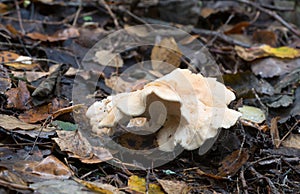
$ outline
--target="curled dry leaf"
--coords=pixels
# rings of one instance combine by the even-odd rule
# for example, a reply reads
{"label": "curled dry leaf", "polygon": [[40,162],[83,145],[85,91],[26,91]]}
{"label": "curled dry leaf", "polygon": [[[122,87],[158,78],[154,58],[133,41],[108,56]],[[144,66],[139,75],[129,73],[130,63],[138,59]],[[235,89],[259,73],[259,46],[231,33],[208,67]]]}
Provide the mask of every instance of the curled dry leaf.
{"label": "curled dry leaf", "polygon": [[[229,90],[214,78],[206,78],[199,74],[194,74],[188,70],[177,69],[172,72],[152,82],[145,85],[143,89],[128,93],[121,93],[107,98],[97,102],[90,106],[86,114],[92,126],[92,131],[98,135],[107,134],[113,134],[117,125],[127,125],[128,129],[140,134],[152,134],[157,132],[157,142],[160,150],[165,151],[173,151],[176,145],[180,144],[184,149],[191,150],[198,148],[208,139],[216,136],[219,128],[228,128],[235,124],[241,113],[228,108],[227,106],[235,97],[234,93]],[[143,121],[143,126],[132,126],[135,122],[130,119],[147,118],[146,122]],[[128,126],[129,122],[131,126]]]}
{"label": "curled dry leaf", "polygon": [[32,173],[37,174],[43,177],[44,178],[66,179],[67,179],[73,175],[72,171],[63,163],[54,156],[50,155],[44,159],[39,163],[34,166],[32,170]]}

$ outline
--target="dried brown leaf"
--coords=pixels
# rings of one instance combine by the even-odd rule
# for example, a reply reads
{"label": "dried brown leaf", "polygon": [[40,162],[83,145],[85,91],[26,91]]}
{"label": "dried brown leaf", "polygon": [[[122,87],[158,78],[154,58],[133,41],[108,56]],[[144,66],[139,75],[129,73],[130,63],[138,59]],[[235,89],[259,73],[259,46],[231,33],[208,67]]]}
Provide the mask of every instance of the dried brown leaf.
{"label": "dried brown leaf", "polygon": [[44,178],[50,178],[63,179],[67,179],[73,175],[72,171],[63,163],[54,156],[52,154],[44,159],[39,163],[33,167],[32,172],[32,173],[37,174],[43,177]]}
{"label": "dried brown leaf", "polygon": [[1,114],[0,115],[0,126],[5,129],[8,130],[20,129],[25,130],[31,130],[41,127],[38,125],[34,125],[26,123],[20,120],[15,117],[7,115]]}
{"label": "dried brown leaf", "polygon": [[172,37],[168,38],[166,38],[162,39],[159,43],[154,46],[151,53],[152,67],[155,70],[161,72],[168,73],[180,66],[182,53],[177,45],[176,40]]}
{"label": "dried brown leaf", "polygon": [[237,150],[233,152],[229,155],[225,157],[221,163],[221,167],[217,170],[219,171],[218,175],[224,177],[231,176],[235,175],[238,171],[247,161],[249,157],[248,151],[247,149],[243,149],[241,150]]}
{"label": "dried brown leaf", "polygon": [[181,181],[169,180],[157,179],[157,180],[162,187],[164,191],[168,194],[186,193],[189,193],[187,192],[188,188],[188,185],[185,183]]}
{"label": "dried brown leaf", "polygon": [[275,117],[273,118],[272,118],[271,122],[270,131],[272,139],[272,141],[276,148],[279,148],[281,142],[280,141],[279,133],[277,125],[277,123],[280,118],[281,117]]}
{"label": "dried brown leaf", "polygon": [[26,83],[20,80],[17,88],[12,88],[5,93],[8,97],[7,102],[7,108],[14,108],[22,110],[26,110],[30,108],[31,107],[29,101],[30,103],[30,92],[28,91]]}

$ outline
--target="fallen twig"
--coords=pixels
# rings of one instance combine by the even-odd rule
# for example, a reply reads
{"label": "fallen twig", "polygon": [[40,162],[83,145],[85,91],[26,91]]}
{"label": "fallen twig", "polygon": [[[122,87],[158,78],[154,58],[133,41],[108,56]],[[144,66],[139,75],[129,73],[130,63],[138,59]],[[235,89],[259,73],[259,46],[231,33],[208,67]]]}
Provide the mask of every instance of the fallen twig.
{"label": "fallen twig", "polygon": [[25,32],[22,21],[22,17],[20,11],[20,7],[17,0],[13,1],[15,2],[16,9],[18,17],[19,27],[20,25],[21,32],[24,36]]}
{"label": "fallen twig", "polygon": [[244,177],[244,170],[243,168],[240,172],[240,175],[239,176],[241,180],[242,186],[242,188],[245,194],[248,194],[248,188],[247,183]]}
{"label": "fallen twig", "polygon": [[80,13],[82,9],[82,0],[80,0],[80,3],[75,15],[75,18],[74,18],[72,26],[76,26],[77,21],[79,17]]}
{"label": "fallen twig", "polygon": [[262,7],[258,4],[257,4],[254,2],[252,2],[248,0],[236,0],[236,2],[238,2],[246,4],[251,6],[269,15],[275,19],[291,31],[291,32],[299,37],[300,37],[300,32],[294,28],[280,16],[275,12],[268,9],[266,9]]}
{"label": "fallen twig", "polygon": [[248,48],[251,47],[249,44],[236,40],[224,34],[217,31],[206,30],[206,29],[193,28],[193,32],[199,34],[199,35],[210,36],[214,36],[226,42],[231,44],[240,46]]}
{"label": "fallen twig", "polygon": [[271,180],[271,179],[265,176],[264,176],[258,172],[252,167],[254,166],[250,166],[249,169],[258,179],[265,179],[268,184],[270,187],[271,193],[276,194],[280,194],[280,193],[275,186]]}
{"label": "fallen twig", "polygon": [[120,29],[120,26],[117,19],[115,15],[112,11],[110,7],[109,7],[105,1],[106,0],[99,0],[99,3],[103,5],[108,12],[109,14],[112,18],[115,25],[117,29]]}

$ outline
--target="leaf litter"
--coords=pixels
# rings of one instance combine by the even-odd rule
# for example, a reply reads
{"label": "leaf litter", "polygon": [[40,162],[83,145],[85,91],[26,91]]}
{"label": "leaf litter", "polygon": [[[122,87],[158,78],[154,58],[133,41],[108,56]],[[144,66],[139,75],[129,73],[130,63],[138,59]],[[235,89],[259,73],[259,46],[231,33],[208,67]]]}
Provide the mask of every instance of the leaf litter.
{"label": "leaf litter", "polygon": [[[0,146],[1,178],[0,185],[6,189],[22,192],[31,191],[43,193],[92,193],[96,192],[109,193],[135,192],[150,193],[193,193],[208,192],[215,193],[238,192],[250,193],[254,191],[261,193],[299,193],[299,130],[299,83],[298,60],[299,56],[297,26],[290,26],[293,20],[285,16],[281,18],[275,8],[256,1],[245,1],[239,0],[235,2],[218,1],[214,3],[207,1],[201,1],[201,7],[195,0],[184,4],[169,1],[162,3],[158,2],[150,4],[143,0],[136,4],[120,2],[103,1],[99,10],[93,2],[71,2],[43,1],[18,4],[7,2],[1,4],[0,10],[3,15],[1,26],[1,33],[0,114]],[[87,130],[92,130],[87,118],[82,118],[83,122],[77,125],[73,122],[75,115],[88,107],[74,105],[66,89],[72,85],[83,55],[96,42],[105,35],[120,27],[125,28],[136,38],[144,38],[148,36],[147,27],[133,33],[128,26],[141,23],[147,24],[148,21],[174,25],[193,33],[192,38],[177,42],[171,37],[166,38],[162,35],[172,32],[161,31],[153,47],[143,47],[118,54],[117,60],[112,60],[111,75],[107,76],[107,72],[99,71],[99,66],[107,62],[105,56],[115,52],[110,45],[105,46],[93,54],[90,59],[97,65],[92,73],[85,70],[80,72],[87,85],[94,72],[102,75],[96,88],[97,92],[90,95],[106,99],[108,90],[104,86],[120,92],[141,91],[149,82],[148,78],[153,81],[176,68],[187,68],[205,73],[211,71],[224,78],[226,84],[238,98],[229,104],[230,109],[238,110],[246,106],[259,107],[260,111],[250,111],[250,119],[240,119],[236,125],[220,133],[219,137],[212,141],[212,148],[201,157],[194,151],[185,151],[174,160],[151,171],[144,170],[133,171],[126,169],[126,164],[121,168],[114,167],[107,162],[115,159],[112,152],[101,146],[93,146],[85,137]],[[140,72],[125,77],[119,76],[130,64],[143,62],[149,59],[155,60],[146,75],[136,77]],[[184,57],[187,47],[200,39],[208,51],[201,50],[188,59]],[[221,72],[209,68],[213,60],[208,59],[209,51],[217,62]],[[255,16],[248,11],[251,6],[270,16],[263,19],[262,13]],[[138,123],[145,123],[145,116],[130,121],[130,126],[138,127]],[[130,135],[123,135],[120,141],[129,146]],[[161,18],[157,18],[151,8],[159,10]],[[164,69],[161,61],[170,64],[171,69]],[[28,10],[29,6],[37,7],[32,15]],[[197,16],[192,19],[188,17],[177,17],[184,14]],[[126,46],[132,39],[120,41]],[[122,83],[120,88],[115,88],[115,82]],[[201,14],[189,9],[202,10]],[[175,11],[184,8],[180,14]],[[280,166],[281,172],[273,166]],[[90,23],[83,18],[88,17]],[[194,19],[199,19],[197,25]],[[55,66],[64,63],[68,65]],[[110,51],[103,54],[101,51]]]}

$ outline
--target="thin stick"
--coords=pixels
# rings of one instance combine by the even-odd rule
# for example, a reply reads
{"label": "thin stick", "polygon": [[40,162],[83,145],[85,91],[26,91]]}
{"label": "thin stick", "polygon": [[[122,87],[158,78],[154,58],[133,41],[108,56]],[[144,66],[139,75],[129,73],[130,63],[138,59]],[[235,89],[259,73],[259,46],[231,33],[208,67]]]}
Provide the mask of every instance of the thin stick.
{"label": "thin stick", "polygon": [[19,24],[21,31],[21,32],[24,36],[25,32],[23,25],[22,20],[22,19],[20,11],[20,8],[17,0],[14,0],[15,4],[18,17]]}
{"label": "thin stick", "polygon": [[222,40],[230,44],[236,45],[248,48],[251,47],[249,44],[236,40],[230,37],[216,31],[206,30],[205,29],[193,28],[192,32],[199,34],[199,35],[210,36],[216,36],[217,38]]}
{"label": "thin stick", "polygon": [[75,18],[74,18],[72,26],[74,27],[76,24],[79,17],[80,13],[82,9],[82,0],[80,0],[80,3],[75,15]]}
{"label": "thin stick", "polygon": [[115,15],[112,11],[110,7],[109,7],[105,1],[106,0],[99,0],[99,3],[103,5],[108,12],[109,14],[112,18],[115,25],[117,29],[121,29],[119,24]]}
{"label": "thin stick", "polygon": [[249,168],[252,173],[255,174],[258,179],[262,179],[266,180],[266,181],[270,187],[271,191],[271,193],[277,194],[281,194],[280,193],[277,188],[276,188],[274,184],[271,180],[271,179],[263,175],[258,172],[251,166]]}
{"label": "thin stick", "polygon": [[300,121],[300,120],[297,120],[297,121],[291,128],[283,137],[279,142],[278,144],[278,148],[281,144],[283,140],[284,141],[287,137],[294,129],[297,125],[298,127],[298,125]]}
{"label": "thin stick", "polygon": [[144,20],[133,13],[128,10],[125,10],[126,15],[127,14],[136,20],[144,24],[152,30],[154,30],[151,25],[148,24],[150,23],[148,23]]}
{"label": "thin stick", "polygon": [[[217,37],[219,34],[223,34],[224,30],[224,27],[220,27],[222,28],[216,32],[218,32],[218,35],[216,35],[206,44],[209,45],[213,45],[213,44],[217,38]],[[231,21],[234,16],[234,14],[231,14],[228,18],[224,25],[226,25]]]}
{"label": "thin stick", "polygon": [[238,2],[246,4],[251,6],[269,15],[275,19],[279,22],[284,26],[289,29],[292,33],[299,37],[300,37],[300,32],[294,28],[280,16],[275,12],[264,8],[257,4],[248,0],[235,0]]}
{"label": "thin stick", "polygon": [[240,172],[240,176],[239,176],[241,180],[242,186],[242,188],[245,194],[248,194],[248,190],[247,187],[248,189],[247,183],[244,177],[244,170],[243,168]]}
{"label": "thin stick", "polygon": [[29,155],[31,155],[37,143],[37,141],[43,129],[44,129],[47,122],[53,118],[50,116],[49,116],[45,121],[41,127],[37,136],[31,149],[29,153]]}

